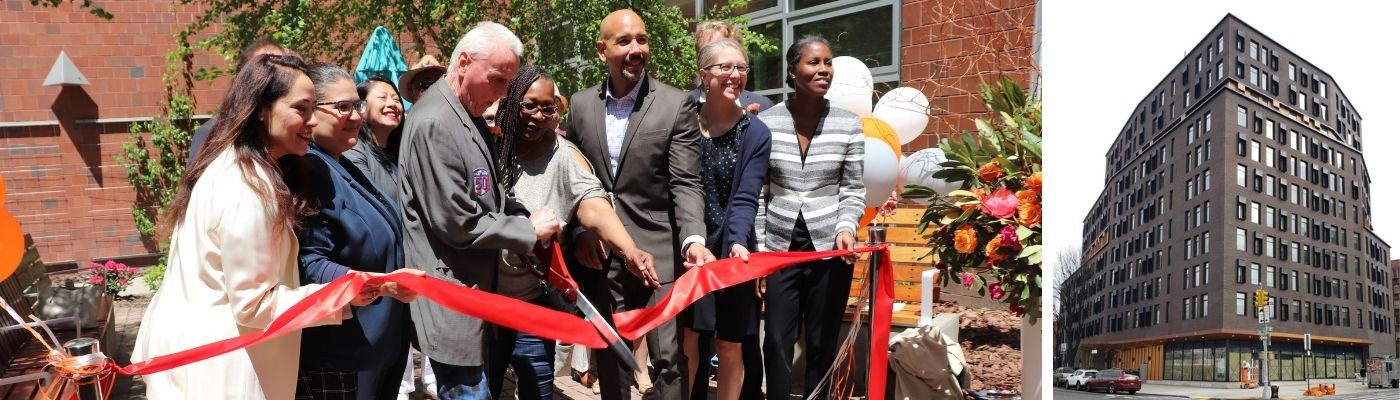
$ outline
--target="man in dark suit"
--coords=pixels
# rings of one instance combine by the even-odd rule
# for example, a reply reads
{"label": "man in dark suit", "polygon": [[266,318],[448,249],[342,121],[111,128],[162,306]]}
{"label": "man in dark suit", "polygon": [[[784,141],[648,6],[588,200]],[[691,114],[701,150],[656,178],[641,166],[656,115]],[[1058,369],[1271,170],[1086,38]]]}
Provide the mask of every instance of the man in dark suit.
{"label": "man in dark suit", "polygon": [[[692,98],[686,93],[651,78],[646,73],[649,50],[645,26],[635,11],[624,9],[613,12],[602,21],[597,47],[600,58],[608,64],[609,76],[605,82],[572,95],[567,132],[593,166],[605,190],[614,193],[616,209],[629,233],[643,250],[655,256],[655,269],[630,269],[616,257],[609,257],[592,232],[579,233],[574,244],[579,261],[600,272],[581,276],[586,294],[603,310],[619,311],[641,308],[654,303],[686,269],[680,265],[700,265],[715,259],[704,245],[706,230],[701,214],[704,208],[699,171],[699,132]],[[687,393],[680,333],[675,322],[670,320],[645,336],[653,370],[654,394],[657,399],[686,399]],[[629,399],[632,377],[623,370],[617,356],[608,351],[594,351],[604,400]]]}
{"label": "man in dark suit", "polygon": [[[400,181],[404,219],[404,248],[406,265],[424,270],[432,276],[485,291],[493,290],[503,249],[522,254],[530,252],[537,242],[545,242],[560,230],[555,214],[547,207],[528,215],[520,202],[507,196],[498,178],[481,114],[506,91],[517,70],[523,46],[514,34],[499,24],[483,22],[464,35],[453,52],[446,76],[427,90],[407,115],[402,141]],[[438,399],[486,399],[490,396],[484,373],[485,332],[482,320],[453,312],[431,301],[414,301],[410,306],[420,349],[428,356],[438,379]]]}

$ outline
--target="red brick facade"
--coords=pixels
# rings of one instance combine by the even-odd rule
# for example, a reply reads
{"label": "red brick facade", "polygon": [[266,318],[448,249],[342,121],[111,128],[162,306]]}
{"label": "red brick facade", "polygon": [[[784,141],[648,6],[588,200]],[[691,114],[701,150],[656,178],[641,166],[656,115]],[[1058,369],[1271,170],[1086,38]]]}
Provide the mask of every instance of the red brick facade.
{"label": "red brick facade", "polygon": [[904,147],[905,152],[931,147],[936,144],[940,136],[975,130],[973,119],[986,116],[986,110],[980,98],[980,84],[996,82],[1003,73],[1026,88],[1034,70],[1033,40],[1037,31],[1034,0],[911,0],[904,3],[902,11],[902,44],[900,80],[903,86],[916,87],[929,97],[933,116],[923,135]]}
{"label": "red brick facade", "polygon": [[[114,161],[124,141],[128,139],[131,122],[158,114],[165,94],[161,78],[166,66],[165,55],[173,46],[172,37],[195,17],[192,12],[172,8],[173,3],[156,1],[110,2],[100,4],[116,17],[107,22],[67,4],[56,9],[35,7],[23,0],[6,0],[0,18],[0,110],[0,175],[7,185],[5,206],[19,221],[24,232],[32,234],[43,260],[50,263],[84,265],[90,260],[146,255],[155,251],[154,243],[144,242],[138,235],[129,209],[135,197],[127,181],[125,168]],[[44,87],[42,83],[62,50],[92,84],[74,87]],[[198,113],[208,113],[226,89],[227,77],[211,85],[197,84]],[[195,57],[196,66],[222,65],[224,60],[208,55]]]}

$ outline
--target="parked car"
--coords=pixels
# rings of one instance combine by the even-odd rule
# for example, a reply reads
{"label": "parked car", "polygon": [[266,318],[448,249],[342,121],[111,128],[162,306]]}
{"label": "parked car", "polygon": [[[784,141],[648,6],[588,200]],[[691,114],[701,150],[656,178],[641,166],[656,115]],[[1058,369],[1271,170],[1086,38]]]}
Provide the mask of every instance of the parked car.
{"label": "parked car", "polygon": [[1071,367],[1059,367],[1053,374],[1053,378],[1052,382],[1053,386],[1058,387],[1065,386],[1066,381],[1069,376],[1074,373],[1076,369]]}
{"label": "parked car", "polygon": [[1108,393],[1126,392],[1129,394],[1133,394],[1141,390],[1142,380],[1139,376],[1128,373],[1121,369],[1107,369],[1098,372],[1094,377],[1088,379],[1086,385],[1088,391],[1102,390]]}
{"label": "parked car", "polygon": [[1097,374],[1099,370],[1087,369],[1080,369],[1073,372],[1066,380],[1066,387],[1079,390],[1085,390],[1085,384],[1089,378],[1091,378]]}

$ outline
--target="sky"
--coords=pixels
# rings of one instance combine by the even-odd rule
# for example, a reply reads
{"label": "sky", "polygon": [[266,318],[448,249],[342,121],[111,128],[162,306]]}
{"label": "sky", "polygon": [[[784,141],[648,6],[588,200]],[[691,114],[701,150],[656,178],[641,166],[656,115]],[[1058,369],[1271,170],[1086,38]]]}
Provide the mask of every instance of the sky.
{"label": "sky", "polygon": [[1372,179],[1373,226],[1379,236],[1393,247],[1400,247],[1400,158],[1389,154],[1400,147],[1400,112],[1395,112],[1400,84],[1394,71],[1400,68],[1400,55],[1395,42],[1400,39],[1400,21],[1394,20],[1400,7],[1384,1],[1209,1],[1181,0],[1148,2],[1047,0],[1043,2],[1041,63],[1043,72],[1045,197],[1043,202],[1047,263],[1053,263],[1061,252],[1079,249],[1083,218],[1103,188],[1105,153],[1135,107],[1227,13],[1231,13],[1330,75],[1362,118],[1363,155]]}

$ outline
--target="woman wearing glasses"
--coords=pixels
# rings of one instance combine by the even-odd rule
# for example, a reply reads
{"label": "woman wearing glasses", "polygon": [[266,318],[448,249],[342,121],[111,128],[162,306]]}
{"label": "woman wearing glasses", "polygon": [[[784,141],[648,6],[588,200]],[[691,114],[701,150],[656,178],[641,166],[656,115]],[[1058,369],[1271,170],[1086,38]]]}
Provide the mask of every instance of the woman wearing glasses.
{"label": "woman wearing glasses", "polygon": [[[327,283],[354,270],[379,273],[423,273],[417,270],[403,268],[399,208],[369,178],[341,155],[356,145],[367,106],[360,98],[350,76],[340,67],[330,64],[318,64],[309,68],[308,74],[314,84],[318,100],[312,112],[318,123],[312,130],[312,142],[305,157],[284,162],[289,187],[305,198],[316,213],[307,217],[296,231],[300,244],[299,261],[302,283]],[[356,398],[365,400],[394,398],[397,393],[400,373],[407,359],[408,337],[405,327],[411,296],[397,295],[402,302],[381,299],[353,309],[354,317],[337,326],[311,328],[304,330],[296,399]],[[391,283],[385,283],[380,289],[387,294],[404,292]]]}
{"label": "woman wearing glasses", "polygon": [[[753,231],[760,191],[766,180],[772,137],[767,126],[739,105],[748,72],[747,56],[739,43],[725,38],[708,43],[699,51],[700,83],[703,94],[698,115],[700,133],[701,177],[705,202],[704,217],[708,234],[706,242],[713,254],[747,260],[751,248],[755,248]],[[745,371],[741,343],[746,336],[757,334],[759,313],[755,282],[749,282],[712,293],[697,302],[680,318],[686,328],[684,344],[691,374],[692,398],[705,398],[708,386],[704,381],[707,376],[696,376],[700,361],[699,352],[701,332],[712,334],[720,364],[718,374],[718,399],[738,400],[746,372],[757,373],[761,371]]]}
{"label": "woman wearing glasses", "polygon": [[[524,65],[510,84],[497,112],[497,122],[503,135],[497,142],[497,167],[508,190],[530,210],[551,207],[565,226],[575,217],[582,227],[599,232],[603,242],[632,266],[654,267],[652,256],[638,248],[616,215],[609,199],[585,158],[571,142],[559,138],[555,131],[560,121],[560,111],[552,80],[541,68]],[[518,398],[523,399],[551,399],[553,395],[553,377],[554,343],[523,332],[496,327],[495,343],[491,346],[487,365],[491,393],[499,394],[506,367],[514,368],[517,378]],[[538,304],[547,304],[546,294],[540,286],[540,280],[529,268],[518,254],[507,254],[496,285],[498,293]]]}

